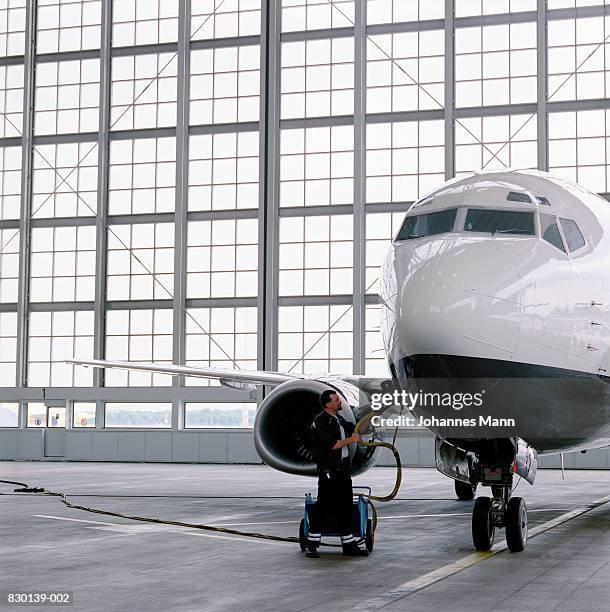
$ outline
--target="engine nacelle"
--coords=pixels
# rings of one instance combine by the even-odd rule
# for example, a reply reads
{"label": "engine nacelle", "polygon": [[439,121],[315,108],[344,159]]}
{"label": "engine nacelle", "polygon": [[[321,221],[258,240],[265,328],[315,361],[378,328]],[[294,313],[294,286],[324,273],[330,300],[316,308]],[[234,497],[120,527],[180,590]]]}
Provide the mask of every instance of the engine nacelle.
{"label": "engine nacelle", "polygon": [[[354,424],[371,410],[366,397],[353,383],[340,378],[322,378],[288,381],[274,388],[265,398],[258,409],[254,425],[254,441],[258,454],[265,463],[278,470],[292,474],[313,476],[317,475],[316,466],[306,436],[306,429],[314,418],[321,410],[318,397],[322,391],[332,388],[340,395],[342,402],[341,417]],[[349,445],[353,476],[373,466],[378,459],[381,449],[377,447],[368,447],[361,445]],[[363,428],[363,433],[368,433],[375,429],[371,427]]]}

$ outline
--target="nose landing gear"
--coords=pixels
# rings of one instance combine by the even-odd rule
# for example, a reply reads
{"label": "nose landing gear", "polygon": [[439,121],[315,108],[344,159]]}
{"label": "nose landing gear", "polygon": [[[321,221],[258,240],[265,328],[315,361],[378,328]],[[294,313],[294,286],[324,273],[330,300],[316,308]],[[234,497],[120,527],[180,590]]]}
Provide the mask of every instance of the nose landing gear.
{"label": "nose landing gear", "polygon": [[480,497],[476,500],[472,516],[472,535],[475,548],[479,551],[489,551],[495,541],[495,528],[505,528],[505,532],[508,549],[512,552],[519,552],[524,550],[527,541],[528,527],[527,510],[525,502],[521,497],[510,498],[511,486],[492,486],[493,498],[485,497]]}

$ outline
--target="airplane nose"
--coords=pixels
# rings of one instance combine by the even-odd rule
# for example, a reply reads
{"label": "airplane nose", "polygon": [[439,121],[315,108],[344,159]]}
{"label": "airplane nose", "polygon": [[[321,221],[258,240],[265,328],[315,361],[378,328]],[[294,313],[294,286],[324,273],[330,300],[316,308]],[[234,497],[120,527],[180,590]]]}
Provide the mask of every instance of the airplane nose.
{"label": "airplane nose", "polygon": [[400,285],[400,334],[403,351],[408,355],[437,353],[446,355],[459,354],[507,359],[514,350],[520,326],[521,278],[515,264],[501,246],[486,242],[459,244],[416,266],[410,266]]}

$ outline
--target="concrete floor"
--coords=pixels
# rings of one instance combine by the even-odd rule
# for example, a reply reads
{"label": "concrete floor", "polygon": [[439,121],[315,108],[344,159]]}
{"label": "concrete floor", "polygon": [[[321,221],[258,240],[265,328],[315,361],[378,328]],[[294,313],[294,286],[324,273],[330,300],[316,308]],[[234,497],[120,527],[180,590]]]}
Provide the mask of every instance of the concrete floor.
{"label": "concrete floor", "polygon": [[[335,549],[323,549],[321,559],[306,559],[295,544],[253,539],[136,522],[69,509],[58,500],[47,496],[16,494],[0,496],[0,591],[74,591],[74,610],[135,611],[318,610],[383,609],[400,610],[610,610],[610,503],[606,503],[531,538],[524,553],[473,554],[470,532],[471,502],[456,501],[451,482],[432,469],[407,469],[398,500],[378,506],[380,518],[374,554],[364,559],[343,558]],[[263,466],[0,462],[0,479],[21,481],[68,493],[75,503],[121,512],[193,522],[202,522],[279,535],[297,535],[304,492],[316,490],[314,480],[281,474]],[[540,470],[535,487],[522,481],[516,492],[527,499],[531,529],[574,510],[610,494],[610,471],[570,471],[563,482],[557,470]],[[392,488],[394,473],[390,468],[375,468],[355,481],[373,486],[374,492],[385,493]],[[0,484],[0,492],[11,493],[12,487]],[[504,543],[504,530],[497,533],[497,543]]]}

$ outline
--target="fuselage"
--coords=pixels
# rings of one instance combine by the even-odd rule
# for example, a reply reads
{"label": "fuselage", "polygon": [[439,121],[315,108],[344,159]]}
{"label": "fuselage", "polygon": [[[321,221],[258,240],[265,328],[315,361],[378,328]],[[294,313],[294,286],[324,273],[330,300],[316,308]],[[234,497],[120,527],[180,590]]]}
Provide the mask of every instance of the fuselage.
{"label": "fuselage", "polygon": [[416,203],[408,210],[405,220],[384,261],[381,278],[382,326],[385,347],[393,377],[404,387],[455,393],[485,391],[484,406],[428,413],[445,417],[475,417],[481,414],[514,419],[516,425],[509,431],[431,427],[439,436],[476,444],[476,438],[518,435],[541,452],[607,446],[610,442],[610,203],[571,182],[537,171],[480,172],[445,184]]}

